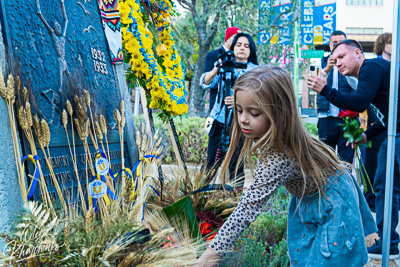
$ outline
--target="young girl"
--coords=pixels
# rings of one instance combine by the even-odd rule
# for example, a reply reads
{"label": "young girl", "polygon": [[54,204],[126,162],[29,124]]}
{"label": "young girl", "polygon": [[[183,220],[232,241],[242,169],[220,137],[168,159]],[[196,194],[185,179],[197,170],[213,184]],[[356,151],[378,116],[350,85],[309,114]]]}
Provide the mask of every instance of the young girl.
{"label": "young girl", "polygon": [[243,232],[258,216],[273,193],[282,185],[292,194],[288,217],[288,244],[291,266],[353,266],[362,267],[368,262],[368,256],[364,237],[376,231],[376,226],[360,188],[335,154],[329,147],[307,133],[298,115],[295,95],[289,73],[281,68],[269,66],[261,66],[249,71],[238,79],[235,85],[235,118],[231,136],[231,141],[227,155],[222,167],[222,173],[226,172],[233,153],[242,133],[246,138],[240,157],[257,155],[259,163],[256,169],[254,182],[246,191],[236,209],[221,228],[209,247],[198,260],[197,266],[215,266],[227,251],[231,251],[233,245]]}

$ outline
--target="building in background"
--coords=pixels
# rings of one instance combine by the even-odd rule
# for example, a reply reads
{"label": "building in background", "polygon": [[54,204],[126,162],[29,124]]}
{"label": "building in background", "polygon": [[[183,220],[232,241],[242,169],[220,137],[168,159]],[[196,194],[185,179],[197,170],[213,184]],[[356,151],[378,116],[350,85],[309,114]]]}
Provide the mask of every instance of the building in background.
{"label": "building in background", "polygon": [[[393,0],[336,0],[336,30],[340,30],[346,33],[348,39],[354,39],[360,42],[363,47],[366,58],[374,58],[373,49],[374,42],[380,34],[392,31],[393,4]],[[301,99],[302,114],[310,116],[310,117],[317,116],[316,105],[317,96],[315,92],[307,88],[306,83],[302,80],[302,85],[298,87],[303,89],[300,95]],[[328,45],[315,46],[317,50],[325,50],[325,57],[331,53]],[[315,59],[315,64],[320,64],[320,59]]]}

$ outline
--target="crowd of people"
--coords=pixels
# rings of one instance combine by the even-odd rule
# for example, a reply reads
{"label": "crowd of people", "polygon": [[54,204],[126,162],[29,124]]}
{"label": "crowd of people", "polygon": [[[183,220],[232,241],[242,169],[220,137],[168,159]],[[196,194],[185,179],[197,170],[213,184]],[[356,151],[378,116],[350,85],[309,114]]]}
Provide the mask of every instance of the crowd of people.
{"label": "crowd of people", "polygon": [[[251,36],[234,27],[226,29],[224,44],[208,54],[203,75],[199,81],[202,88],[210,91],[210,116],[207,120],[209,136],[209,142],[206,167],[209,171],[222,165],[221,174],[237,180],[236,185],[244,185],[243,160],[246,156],[250,164],[254,155],[259,159],[252,184],[246,190],[233,214],[226,221],[208,248],[199,259],[196,266],[215,266],[232,247],[241,234],[258,216],[273,193],[281,186],[285,186],[292,196],[288,217],[288,249],[292,266],[364,266],[370,257],[380,258],[382,254],[383,220],[385,186],[390,75],[391,45],[391,34],[385,33],[378,38],[374,48],[377,58],[366,60],[361,43],[348,39],[343,31],[332,31],[329,46],[332,53],[321,60],[322,76],[307,75],[307,86],[318,94],[318,139],[307,133],[301,121],[296,104],[296,98],[290,74],[282,68],[271,66],[258,66],[255,44]],[[360,112],[360,122],[365,117],[363,138],[356,144],[372,141],[372,146],[362,151],[367,171],[376,195],[370,190],[364,195],[348,168],[354,159],[354,144],[349,144],[340,125],[344,121],[337,116],[342,109]],[[396,231],[399,218],[400,183],[399,178],[400,148],[400,114],[398,114],[397,127],[390,255],[394,258],[398,256],[399,235]],[[235,62],[245,63],[247,68],[234,68],[233,77],[234,85],[227,94],[226,67],[220,51],[233,51]],[[380,238],[372,247],[366,248],[365,236],[377,232]],[[225,135],[229,135],[229,146],[225,151],[220,148]],[[371,211],[376,212],[376,223],[373,217]]]}

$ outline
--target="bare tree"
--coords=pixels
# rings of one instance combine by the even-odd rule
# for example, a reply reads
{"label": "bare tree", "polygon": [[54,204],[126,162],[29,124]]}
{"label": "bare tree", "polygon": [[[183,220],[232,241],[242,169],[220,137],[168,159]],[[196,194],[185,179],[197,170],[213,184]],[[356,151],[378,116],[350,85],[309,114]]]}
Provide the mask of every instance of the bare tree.
{"label": "bare tree", "polygon": [[[180,5],[191,14],[197,34],[198,42],[198,58],[196,63],[186,55],[182,57],[188,67],[193,70],[193,75],[189,95],[189,116],[206,116],[205,103],[205,98],[208,91],[201,88],[199,84],[199,80],[204,70],[205,60],[214,39],[219,29],[222,22],[226,28],[233,25],[238,26],[245,32],[249,33],[255,40],[259,32],[282,28],[292,24],[300,18],[300,11],[297,7],[300,0],[293,0],[293,5],[291,9],[276,15],[273,10],[265,10],[268,23],[260,26],[258,22],[259,17],[258,10],[258,1],[250,0],[200,0],[176,0]],[[292,19],[283,22],[279,19],[290,12],[293,12]],[[265,46],[259,44],[257,54],[265,52]],[[220,29],[220,33],[224,32]],[[186,44],[190,45],[190,41]]]}

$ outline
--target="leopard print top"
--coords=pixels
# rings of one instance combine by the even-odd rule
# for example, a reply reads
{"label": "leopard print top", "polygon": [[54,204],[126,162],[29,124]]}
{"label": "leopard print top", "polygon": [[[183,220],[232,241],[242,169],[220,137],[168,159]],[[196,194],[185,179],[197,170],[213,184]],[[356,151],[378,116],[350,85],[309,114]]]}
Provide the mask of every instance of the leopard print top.
{"label": "leopard print top", "polygon": [[252,185],[246,191],[240,202],[235,210],[221,228],[213,240],[209,247],[221,256],[224,256],[225,252],[230,250],[233,245],[247,227],[256,219],[263,209],[265,205],[274,192],[283,184],[292,195],[298,197],[305,196],[313,194],[318,191],[318,186],[309,178],[305,179],[306,184],[304,189],[304,178],[301,170],[296,159],[286,154],[280,152],[268,151],[265,160],[260,160],[255,172],[255,178]]}

